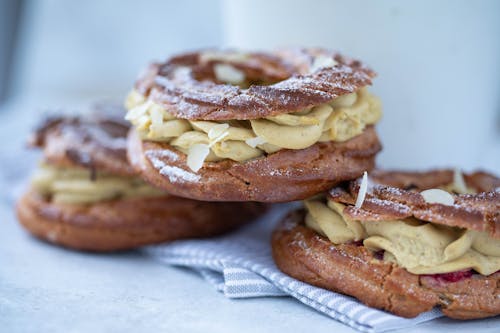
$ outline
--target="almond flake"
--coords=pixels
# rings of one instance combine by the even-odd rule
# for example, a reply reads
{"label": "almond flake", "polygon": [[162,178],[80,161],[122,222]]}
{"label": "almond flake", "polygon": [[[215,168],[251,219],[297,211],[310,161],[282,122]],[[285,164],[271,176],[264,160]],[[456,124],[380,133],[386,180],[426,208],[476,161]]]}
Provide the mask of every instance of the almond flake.
{"label": "almond flake", "polygon": [[368,175],[366,171],[363,174],[362,180],[360,186],[357,197],[355,205],[355,207],[359,209],[362,205],[365,199],[368,187]]}
{"label": "almond flake", "polygon": [[425,190],[420,193],[424,199],[427,203],[436,203],[450,206],[454,204],[454,200],[453,196],[449,193],[443,190],[439,189],[427,189],[429,190]]}
{"label": "almond flake", "polygon": [[257,136],[256,137],[250,138],[246,140],[245,139],[245,143],[249,146],[253,148],[255,148],[259,145],[264,144],[267,142],[264,138]]}
{"label": "almond flake", "polygon": [[197,172],[202,166],[206,158],[209,154],[210,152],[210,148],[205,144],[193,144],[189,149],[187,159],[187,164],[190,169],[195,172]]}
{"label": "almond flake", "polygon": [[338,63],[330,56],[318,56],[314,58],[314,59],[309,72],[313,73],[322,68],[326,68],[335,66]]}
{"label": "almond flake", "polygon": [[134,107],[135,108],[130,109],[125,116],[125,119],[132,122],[137,119],[146,114],[146,113],[148,109],[152,104],[153,103],[149,100],[144,103]]}
{"label": "almond flake", "polygon": [[225,132],[223,133],[218,137],[214,139],[216,140],[211,141],[209,145],[207,146],[210,148],[217,143],[221,141],[227,136],[229,135],[229,132]]}
{"label": "almond flake", "polygon": [[221,123],[223,124],[219,124],[212,126],[208,132],[208,136],[211,140],[221,136],[229,127],[229,124],[225,123]]}
{"label": "almond flake", "polygon": [[457,167],[454,171],[453,180],[453,186],[456,191],[461,194],[464,194],[468,192],[467,187],[462,173]]}
{"label": "almond flake", "polygon": [[214,72],[216,77],[219,81],[237,85],[241,83],[245,80],[245,74],[241,71],[230,65],[226,64],[214,64]]}
{"label": "almond flake", "polygon": [[163,115],[160,109],[156,108],[151,108],[150,112],[151,122],[154,125],[161,125],[163,122]]}

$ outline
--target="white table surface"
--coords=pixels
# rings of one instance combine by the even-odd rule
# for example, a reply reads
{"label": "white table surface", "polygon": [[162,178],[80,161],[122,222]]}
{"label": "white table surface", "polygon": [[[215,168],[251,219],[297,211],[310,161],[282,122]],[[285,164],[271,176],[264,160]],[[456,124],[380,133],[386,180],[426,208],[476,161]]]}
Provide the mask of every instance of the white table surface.
{"label": "white table surface", "polygon": [[[350,328],[314,311],[291,298],[283,297],[235,300],[227,299],[199,276],[189,270],[164,266],[136,252],[100,255],[68,251],[37,241],[24,232],[15,220],[10,192],[18,190],[5,184],[25,176],[36,160],[32,154],[27,154],[20,158],[18,153],[26,136],[36,117],[20,116],[19,112],[28,105],[19,102],[6,113],[0,113],[1,128],[0,135],[0,186],[1,190],[0,197],[0,332],[149,332],[153,331],[212,332],[258,332],[294,331],[354,332]],[[500,332],[500,317],[494,319],[465,322],[441,319],[417,326],[403,332]]]}

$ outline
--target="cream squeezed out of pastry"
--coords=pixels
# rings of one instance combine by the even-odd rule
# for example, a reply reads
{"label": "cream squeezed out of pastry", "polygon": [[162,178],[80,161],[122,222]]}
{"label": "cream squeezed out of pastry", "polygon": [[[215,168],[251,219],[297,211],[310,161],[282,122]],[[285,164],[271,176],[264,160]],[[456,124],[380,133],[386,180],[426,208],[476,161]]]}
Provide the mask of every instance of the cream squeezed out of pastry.
{"label": "cream squeezed out of pastry", "polygon": [[89,170],[81,168],[68,168],[56,167],[45,164],[41,164],[32,177],[31,184],[35,191],[45,196],[50,197],[52,202],[63,204],[90,204],[103,201],[121,199],[140,197],[147,197],[165,195],[164,192],[152,187],[137,177],[125,177],[112,175],[100,172],[97,172],[93,180]]}
{"label": "cream squeezed out of pastry", "polygon": [[135,90],[130,93],[125,104],[128,111],[126,117],[136,128],[143,140],[160,141],[167,142],[172,146],[189,155],[201,150],[192,147],[204,146],[205,154],[203,161],[216,161],[224,159],[229,159],[241,162],[267,154],[273,153],[283,149],[304,149],[318,142],[334,141],[339,142],[348,140],[362,133],[367,125],[375,124],[381,117],[381,104],[379,99],[370,93],[366,88],[362,88],[358,92],[342,96],[328,103],[317,106],[298,112],[251,120],[207,121],[196,121],[176,118],[170,114],[168,110],[146,98]]}
{"label": "cream squeezed out of pastry", "polygon": [[343,214],[344,205],[333,201],[310,200],[305,202],[307,213],[305,221],[307,226],[326,237],[334,244],[339,244],[362,240],[365,247],[374,251],[384,250],[384,260],[394,262],[414,274],[434,274],[454,272],[466,269],[473,269],[483,275],[489,275],[500,270],[500,240],[492,238],[487,232],[480,232],[436,224],[412,218],[402,220],[382,221],[357,221],[349,218]]}

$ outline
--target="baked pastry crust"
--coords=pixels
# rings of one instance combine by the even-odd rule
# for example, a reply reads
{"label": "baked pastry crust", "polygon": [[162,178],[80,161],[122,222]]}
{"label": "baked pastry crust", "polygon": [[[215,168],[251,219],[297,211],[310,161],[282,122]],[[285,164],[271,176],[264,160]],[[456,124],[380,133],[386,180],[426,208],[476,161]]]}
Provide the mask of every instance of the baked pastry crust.
{"label": "baked pastry crust", "polygon": [[[389,170],[375,169],[370,174],[370,178],[377,183],[399,188],[408,190],[415,189],[420,191],[447,185],[453,183],[453,179],[455,170],[449,169],[437,169],[425,171],[409,171]],[[466,185],[472,188],[477,192],[488,192],[500,187],[500,179],[494,175],[485,171],[478,170],[471,173],[462,173]]]}
{"label": "baked pastry crust", "polygon": [[168,195],[148,198],[135,198],[101,202],[89,205],[66,205],[53,203],[31,189],[21,197],[16,206],[17,217],[23,226],[35,236],[46,241],[72,249],[103,252],[132,249],[140,246],[187,238],[200,238],[214,236],[233,230],[252,221],[267,209],[264,205],[256,203],[217,203],[196,201]]}
{"label": "baked pastry crust", "polygon": [[168,143],[145,141],[141,141],[134,129],[129,133],[128,144],[128,157],[131,164],[143,179],[157,187],[164,189],[172,194],[197,200],[230,201],[283,202],[304,199],[328,189],[338,183],[358,177],[365,171],[373,169],[375,162],[375,156],[382,148],[373,126],[369,126],[359,135],[345,142],[321,142],[305,149],[297,150],[282,150],[272,154],[241,163],[230,160],[215,162],[205,162],[203,167],[197,173],[193,173],[186,163],[186,155],[172,147]]}
{"label": "baked pastry crust", "polygon": [[[299,111],[309,107],[325,103],[340,96],[352,93],[370,84],[375,73],[359,61],[351,59],[334,52],[323,49],[295,49],[285,49],[270,53],[248,53],[236,60],[230,57],[233,51],[216,51],[221,56],[207,59],[206,54],[214,51],[208,50],[177,55],[162,63],[152,63],[135,84],[135,89],[144,96],[165,108],[177,118],[196,120],[239,120],[263,118],[271,116]],[[214,73],[214,64],[224,64],[229,65],[244,73],[246,78],[259,83],[246,88],[218,82]],[[336,65],[332,67],[325,67],[311,72],[315,57],[327,57],[335,59]]]}
{"label": "baked pastry crust", "polygon": [[[452,182],[453,172],[449,170],[435,170],[421,173],[409,172],[377,171],[370,175],[373,183],[364,200],[362,206],[358,209],[353,206],[356,200],[360,183],[359,179],[351,182],[345,186],[335,187],[329,191],[330,198],[339,203],[348,204],[343,212],[349,218],[362,221],[396,220],[414,216],[418,219],[438,224],[474,230],[482,232],[488,232],[493,238],[500,238],[500,192],[496,191],[500,181],[498,177],[482,171],[464,175],[466,185],[475,189],[479,193],[454,195],[454,205],[446,205],[438,203],[427,203],[419,192],[426,189],[447,185]],[[489,192],[480,192],[484,190]]]}
{"label": "baked pastry crust", "polygon": [[92,114],[84,117],[57,116],[48,118],[35,130],[29,141],[30,146],[43,149],[44,158],[47,163],[63,167],[80,167],[107,172],[117,175],[134,177],[135,173],[132,167],[128,164],[126,156],[126,136],[130,126],[123,118],[125,110],[121,107],[113,105],[104,104],[95,106]]}
{"label": "baked pastry crust", "polygon": [[[230,231],[252,221],[267,210],[266,205],[252,202],[238,203],[227,202],[221,203],[203,202],[176,197],[168,194],[142,197],[116,199],[86,204],[65,204],[52,202],[50,195],[43,195],[30,188],[19,200],[16,206],[17,218],[27,230],[42,240],[74,249],[93,251],[110,251],[131,249],[139,246],[186,238],[197,238],[213,236]],[[138,177],[133,168],[129,165],[126,155],[126,135],[130,125],[121,119],[124,112],[122,108],[104,105],[97,108],[93,116],[87,117],[57,117],[47,120],[34,134],[31,140],[31,145],[43,149],[45,161],[52,166],[90,169],[89,176],[96,176],[97,171],[125,177],[125,179]]]}
{"label": "baked pastry crust", "polygon": [[441,307],[442,311],[446,316],[457,319],[474,319],[500,315],[500,271],[488,276],[475,274],[471,277],[454,282],[442,281],[432,276],[415,275],[392,263],[376,259],[373,253],[364,247],[353,244],[344,244],[336,245],[304,225],[305,211],[296,211],[289,214],[274,232],[272,238],[273,257],[280,270],[297,279],[319,287],[353,296],[369,306],[385,310],[404,317],[414,317],[437,306]]}

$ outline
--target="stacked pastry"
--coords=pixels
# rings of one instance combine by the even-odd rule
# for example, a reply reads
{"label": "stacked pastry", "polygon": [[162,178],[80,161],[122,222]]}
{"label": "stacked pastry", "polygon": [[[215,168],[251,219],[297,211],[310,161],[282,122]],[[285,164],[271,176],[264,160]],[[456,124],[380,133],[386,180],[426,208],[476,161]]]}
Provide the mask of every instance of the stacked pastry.
{"label": "stacked pastry", "polygon": [[410,318],[437,305],[449,316],[464,319],[500,315],[500,216],[499,179],[485,172],[466,175],[448,170],[420,173],[374,171],[375,157],[381,148],[374,126],[381,117],[381,102],[368,89],[376,73],[360,62],[324,49],[287,49],[268,53],[208,50],[175,56],[162,63],[152,63],[139,78],[126,100],[126,118],[133,126],[127,138],[128,163],[125,159],[125,126],[120,123],[121,135],[101,141],[112,134],[100,123],[66,119],[51,122],[36,133],[35,145],[45,148],[45,161],[33,182],[33,188],[20,202],[18,212],[21,222],[35,234],[50,241],[81,249],[110,250],[187,237],[209,236],[236,227],[262,212],[265,203],[305,200],[305,209],[290,213],[273,235],[273,257],[281,271],[305,282],[353,296],[367,304]]}

